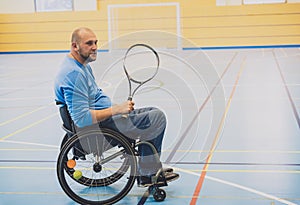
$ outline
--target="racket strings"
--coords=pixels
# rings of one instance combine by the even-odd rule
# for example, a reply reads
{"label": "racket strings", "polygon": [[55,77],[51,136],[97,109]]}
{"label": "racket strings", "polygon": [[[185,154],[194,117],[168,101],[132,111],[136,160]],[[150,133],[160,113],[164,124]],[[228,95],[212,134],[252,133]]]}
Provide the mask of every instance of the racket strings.
{"label": "racket strings", "polygon": [[[158,72],[158,70],[160,62],[159,57],[156,51],[151,47],[145,44],[135,44],[128,49],[125,55],[123,62],[123,68],[128,79],[129,85],[129,98],[132,98],[135,93],[136,93],[137,89],[147,82],[151,80],[155,77]],[[131,82],[132,82],[138,85],[137,86],[132,93],[132,87]]]}
{"label": "racket strings", "polygon": [[133,47],[129,48],[125,56],[123,65],[126,75],[130,76],[129,77],[129,80],[133,81],[135,83],[140,83],[151,80],[157,73],[159,65],[159,59],[157,53],[153,50],[149,49],[151,48],[144,45],[138,44]]}

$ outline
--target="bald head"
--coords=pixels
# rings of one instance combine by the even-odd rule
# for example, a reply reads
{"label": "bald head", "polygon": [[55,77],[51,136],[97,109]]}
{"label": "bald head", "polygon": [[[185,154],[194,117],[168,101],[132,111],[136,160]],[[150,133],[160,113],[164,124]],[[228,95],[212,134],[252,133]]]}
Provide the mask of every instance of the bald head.
{"label": "bald head", "polygon": [[71,39],[72,44],[73,43],[80,43],[82,39],[85,36],[83,35],[89,34],[93,34],[95,35],[93,31],[91,29],[84,27],[80,27],[73,31]]}

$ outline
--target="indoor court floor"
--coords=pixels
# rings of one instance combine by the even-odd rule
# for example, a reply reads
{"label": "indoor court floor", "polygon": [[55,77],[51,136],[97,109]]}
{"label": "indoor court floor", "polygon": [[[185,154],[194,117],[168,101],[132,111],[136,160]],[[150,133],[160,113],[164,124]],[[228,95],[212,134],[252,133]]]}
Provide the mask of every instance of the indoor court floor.
{"label": "indoor court floor", "polygon": [[[162,202],[155,202],[151,195],[145,204],[175,205],[192,204],[217,205],[261,205],[300,204],[300,47],[258,47],[249,48],[208,49],[201,51],[201,57],[207,58],[204,63],[187,62],[193,65],[189,72],[176,67],[176,62],[188,55],[199,52],[192,49],[185,49],[172,56],[164,65],[153,86],[141,91],[136,100],[136,107],[151,104],[161,107],[167,115],[168,126],[163,146],[162,160],[165,166],[171,166],[181,177],[164,188],[168,197]],[[60,64],[67,52],[51,52],[47,53],[20,53],[0,55],[0,128],[1,132],[0,139],[0,205],[23,205],[76,205],[62,190],[56,176],[56,163],[60,143],[64,134],[58,110],[54,102],[53,83]],[[114,81],[118,81],[118,74],[102,75],[96,63],[94,69],[96,79],[100,81],[105,92],[114,94],[116,101],[126,98],[127,84],[114,86]],[[146,189],[134,186],[128,195],[116,204],[137,204]],[[99,60],[105,66],[106,52],[99,52]],[[125,80],[121,67],[119,75]],[[113,90],[116,88],[123,88],[125,92]],[[102,82],[99,75],[106,79]],[[179,56],[172,63],[172,58]]]}

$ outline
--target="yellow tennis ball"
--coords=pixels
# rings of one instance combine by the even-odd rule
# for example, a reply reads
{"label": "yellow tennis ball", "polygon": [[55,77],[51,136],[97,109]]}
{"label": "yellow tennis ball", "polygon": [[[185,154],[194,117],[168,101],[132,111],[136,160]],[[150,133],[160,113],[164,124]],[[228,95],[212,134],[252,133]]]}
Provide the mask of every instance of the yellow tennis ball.
{"label": "yellow tennis ball", "polygon": [[75,170],[73,174],[73,178],[77,180],[79,180],[82,176],[82,172],[78,170]]}

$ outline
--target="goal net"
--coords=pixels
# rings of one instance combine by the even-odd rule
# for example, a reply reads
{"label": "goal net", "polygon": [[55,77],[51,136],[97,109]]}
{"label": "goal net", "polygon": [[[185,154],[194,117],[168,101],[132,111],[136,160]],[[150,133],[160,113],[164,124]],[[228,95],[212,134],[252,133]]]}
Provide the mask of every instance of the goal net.
{"label": "goal net", "polygon": [[[117,49],[124,49],[135,43],[144,43],[149,44],[154,47],[178,49],[181,49],[181,38],[180,7],[179,3],[168,3],[137,4],[118,4],[108,5],[108,50]],[[169,38],[170,34],[174,34],[175,38]]]}

